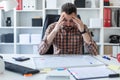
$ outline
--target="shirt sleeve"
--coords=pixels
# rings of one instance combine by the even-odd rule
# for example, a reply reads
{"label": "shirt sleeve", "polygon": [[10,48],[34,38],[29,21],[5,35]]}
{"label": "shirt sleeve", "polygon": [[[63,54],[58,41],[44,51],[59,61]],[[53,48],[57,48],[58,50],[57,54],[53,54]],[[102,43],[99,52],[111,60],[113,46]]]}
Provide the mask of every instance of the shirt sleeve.
{"label": "shirt sleeve", "polygon": [[47,37],[54,28],[54,25],[56,24],[52,24],[47,27],[49,28],[47,28],[44,36],[38,47],[38,50],[39,54],[45,54],[48,50],[52,43],[48,44]]}
{"label": "shirt sleeve", "polygon": [[84,44],[88,52],[94,55],[97,55],[98,53],[98,48],[95,41],[93,40],[91,34],[88,29],[86,25],[85,24],[86,31],[88,34],[90,38],[90,42],[88,43],[87,44],[84,40]]}

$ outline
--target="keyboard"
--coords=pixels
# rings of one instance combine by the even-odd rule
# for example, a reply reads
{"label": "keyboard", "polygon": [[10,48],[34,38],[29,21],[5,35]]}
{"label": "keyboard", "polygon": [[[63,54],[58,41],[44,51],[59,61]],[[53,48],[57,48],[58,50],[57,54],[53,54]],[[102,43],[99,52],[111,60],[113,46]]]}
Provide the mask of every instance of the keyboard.
{"label": "keyboard", "polygon": [[39,70],[26,67],[19,65],[9,62],[5,61],[5,69],[10,71],[22,74],[22,75],[27,74],[33,74],[41,72]]}

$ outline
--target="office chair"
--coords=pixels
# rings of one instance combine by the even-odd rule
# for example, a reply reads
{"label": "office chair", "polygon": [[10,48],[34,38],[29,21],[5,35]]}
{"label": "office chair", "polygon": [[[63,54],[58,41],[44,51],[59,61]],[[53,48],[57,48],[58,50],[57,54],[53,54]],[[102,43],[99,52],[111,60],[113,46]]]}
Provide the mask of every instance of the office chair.
{"label": "office chair", "polygon": [[[45,32],[48,27],[51,23],[53,23],[53,22],[57,22],[60,16],[60,15],[57,15],[57,14],[47,14],[44,22],[44,25],[43,25],[43,30],[42,30],[42,40],[45,34]],[[47,52],[45,54],[53,54],[53,45],[51,45]],[[79,19],[81,19],[79,15],[77,15]],[[83,53],[84,53],[84,48],[83,48]],[[83,46],[83,47],[85,47]],[[83,40],[82,40],[83,41]]]}

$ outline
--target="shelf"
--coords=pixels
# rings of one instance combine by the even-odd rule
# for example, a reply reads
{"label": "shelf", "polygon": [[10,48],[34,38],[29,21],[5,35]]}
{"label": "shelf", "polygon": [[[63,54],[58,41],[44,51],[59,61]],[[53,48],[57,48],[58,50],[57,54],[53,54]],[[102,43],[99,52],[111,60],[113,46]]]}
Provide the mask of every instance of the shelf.
{"label": "shelf", "polygon": [[28,43],[29,44],[22,43],[18,43],[15,45],[19,46],[23,46],[24,45],[28,46],[39,45],[39,42],[38,44]]}
{"label": "shelf", "polygon": [[45,10],[60,10],[60,8],[48,9],[50,8],[45,8]]}
{"label": "shelf", "polygon": [[89,29],[101,29],[103,27],[90,27],[88,26]]}
{"label": "shelf", "polygon": [[44,10],[16,10],[16,12],[42,12]]}
{"label": "shelf", "polygon": [[118,43],[104,43],[104,45],[115,46],[120,46],[120,44]]}
{"label": "shelf", "polygon": [[104,8],[120,8],[120,6],[104,6]]}
{"label": "shelf", "polygon": [[44,27],[40,26],[42,27],[36,27],[34,26],[35,27],[30,26],[32,27],[28,26],[22,27],[24,26],[20,27],[16,27],[16,29],[42,29]]}
{"label": "shelf", "polygon": [[2,43],[4,42],[0,43],[0,45],[7,45],[5,46],[10,45],[14,45],[14,43]]}
{"label": "shelf", "polygon": [[[77,8],[77,10],[100,10],[100,8]],[[45,8],[45,10],[60,10],[60,8],[48,9],[50,8]]]}
{"label": "shelf", "polygon": [[106,29],[110,30],[109,29],[115,30],[119,30],[120,28],[120,27],[104,27],[104,29],[108,30]]}
{"label": "shelf", "polygon": [[77,10],[100,10],[100,8],[77,8]]}
{"label": "shelf", "polygon": [[6,27],[7,26],[3,26],[1,27],[0,28],[1,29],[14,29],[14,26]]}
{"label": "shelf", "polygon": [[102,44],[98,42],[95,44],[100,45]]}
{"label": "shelf", "polygon": [[3,44],[5,43],[1,44],[0,42],[0,54],[14,54],[14,45],[10,43],[11,44]]}

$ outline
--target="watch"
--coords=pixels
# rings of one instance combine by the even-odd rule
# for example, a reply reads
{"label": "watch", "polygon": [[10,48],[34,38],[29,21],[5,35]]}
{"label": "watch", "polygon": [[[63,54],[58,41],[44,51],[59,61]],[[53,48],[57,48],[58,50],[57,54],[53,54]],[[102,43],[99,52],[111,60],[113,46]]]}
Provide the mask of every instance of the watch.
{"label": "watch", "polygon": [[86,33],[86,29],[84,27],[84,31],[80,32],[82,34]]}

